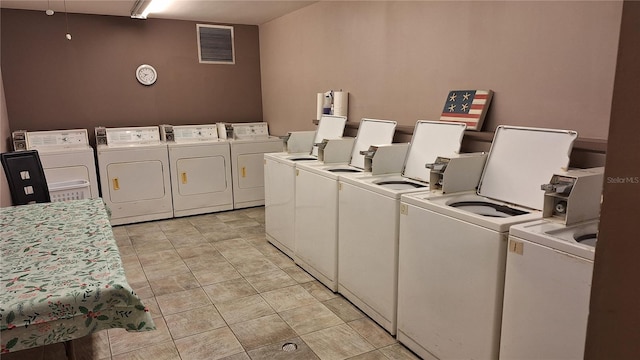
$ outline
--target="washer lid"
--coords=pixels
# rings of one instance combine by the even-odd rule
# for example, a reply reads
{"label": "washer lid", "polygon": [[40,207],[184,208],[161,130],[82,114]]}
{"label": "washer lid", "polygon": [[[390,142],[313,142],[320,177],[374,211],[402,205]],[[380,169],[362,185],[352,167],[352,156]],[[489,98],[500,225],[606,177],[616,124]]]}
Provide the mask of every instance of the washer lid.
{"label": "washer lid", "polygon": [[359,152],[368,150],[371,145],[378,145],[391,144],[393,139],[394,134],[397,123],[396,121],[371,119],[363,118],[360,123],[353,147],[351,158],[349,165],[362,169],[364,169],[364,159],[366,157]]}
{"label": "washer lid", "polygon": [[325,139],[337,139],[342,137],[346,123],[347,119],[345,116],[323,115],[319,121],[310,155],[318,156],[318,146],[315,144],[321,143]]}
{"label": "washer lid", "polygon": [[569,163],[569,157],[574,141],[577,137],[577,131],[507,126],[500,125],[496,130],[478,188],[478,194],[489,198],[538,210],[542,210],[544,201],[544,191],[540,189],[541,184],[547,183],[555,173],[566,170]]}
{"label": "washer lid", "polygon": [[383,180],[381,181],[375,181],[374,184],[381,186],[388,189],[401,191],[404,190],[412,190],[417,189],[428,190],[428,185],[426,184],[404,180]]}
{"label": "washer lid", "polygon": [[457,123],[437,121],[430,121],[420,120],[416,124],[410,145],[405,158],[405,162],[403,167],[402,176],[420,181],[429,182],[430,174],[430,170],[424,166],[428,163],[434,163],[438,156],[449,156],[458,153],[460,148],[466,126],[464,123]]}

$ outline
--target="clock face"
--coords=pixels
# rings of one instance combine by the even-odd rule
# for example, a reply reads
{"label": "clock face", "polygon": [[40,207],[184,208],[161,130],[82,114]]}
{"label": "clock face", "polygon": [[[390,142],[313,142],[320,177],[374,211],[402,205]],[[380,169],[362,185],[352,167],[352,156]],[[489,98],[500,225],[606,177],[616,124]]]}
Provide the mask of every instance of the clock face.
{"label": "clock face", "polygon": [[139,82],[144,85],[152,85],[157,79],[157,73],[155,69],[151,66],[146,64],[143,64],[138,67],[136,71],[136,77]]}

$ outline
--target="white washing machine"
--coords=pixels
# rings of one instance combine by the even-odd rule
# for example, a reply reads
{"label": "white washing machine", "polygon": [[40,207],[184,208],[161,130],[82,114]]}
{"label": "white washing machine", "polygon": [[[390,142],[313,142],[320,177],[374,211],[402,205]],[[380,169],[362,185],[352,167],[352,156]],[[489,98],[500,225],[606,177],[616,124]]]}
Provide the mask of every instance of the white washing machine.
{"label": "white washing machine", "polygon": [[591,283],[598,221],[595,220],[569,226],[547,220],[540,220],[533,222],[515,225],[510,228],[509,243],[509,250],[507,254],[500,352],[500,359],[583,359],[591,289]]}
{"label": "white washing machine", "polygon": [[295,253],[294,259],[299,265],[334,292],[338,290],[338,178],[347,174],[361,173],[364,166],[364,156],[361,152],[369,149],[370,145],[391,144],[396,126],[396,121],[366,119],[362,119],[352,150],[350,164],[338,165],[328,165],[299,163],[296,167],[295,189],[295,216],[294,231]]}
{"label": "white washing machine", "polygon": [[509,244],[507,253],[500,351],[500,357],[504,359],[583,359],[584,353],[594,256],[602,189],[604,178],[604,167],[589,169],[576,169],[554,175],[549,184],[544,184],[545,196],[543,220],[511,226],[509,233]]}
{"label": "white washing machine", "polygon": [[26,149],[34,149],[38,151],[44,170],[52,202],[89,198],[99,198],[99,191],[95,161],[94,149],[90,146],[86,129],[64,130],[28,132],[18,135],[14,132],[14,142],[17,135],[26,140]]}
{"label": "white washing machine", "polygon": [[265,188],[265,229],[267,240],[290,257],[294,258],[295,186],[295,166],[299,162],[317,161],[317,144],[324,139],[335,139],[342,136],[346,122],[346,117],[325,115],[319,120],[317,131],[315,131],[313,142],[309,144],[307,151],[303,153],[291,153],[285,152],[264,154]]}
{"label": "white washing machine", "polygon": [[548,182],[552,175],[567,167],[576,132],[560,130],[499,126],[496,130],[493,141],[476,194],[457,194],[431,198],[427,195],[411,194],[402,197],[402,207],[406,206],[400,218],[398,305],[398,340],[424,358],[458,358],[493,359],[498,358],[508,231],[512,224],[541,219],[544,199],[540,186]]}
{"label": "white washing machine", "polygon": [[178,217],[230,210],[233,210],[233,195],[231,173],[230,148],[229,142],[218,138],[217,128],[215,124],[189,125],[179,126],[161,125],[161,139],[167,141],[170,165],[173,206],[173,216]]}
{"label": "white washing machine", "polygon": [[237,209],[265,205],[264,178],[264,153],[282,152],[283,148],[283,143],[281,139],[273,136],[269,136],[267,123],[262,122],[260,123],[246,123],[230,124],[231,130],[230,150],[231,154],[231,166],[233,186],[233,208]]}
{"label": "white washing machine", "polygon": [[415,127],[409,149],[404,159],[399,158],[394,161],[405,164],[401,174],[391,175],[346,177],[340,179],[338,214],[338,291],[394,336],[396,332],[398,244],[400,201],[401,194],[412,192],[428,190],[430,171],[424,164],[434,163],[438,156],[454,154],[459,151],[466,126],[465,124],[430,121],[418,121]]}
{"label": "white washing machine", "polygon": [[111,212],[111,225],[117,225],[169,218],[173,217],[169,159],[166,143],[160,140],[159,129],[156,125],[152,127],[96,128],[97,154],[101,189],[103,199]]}

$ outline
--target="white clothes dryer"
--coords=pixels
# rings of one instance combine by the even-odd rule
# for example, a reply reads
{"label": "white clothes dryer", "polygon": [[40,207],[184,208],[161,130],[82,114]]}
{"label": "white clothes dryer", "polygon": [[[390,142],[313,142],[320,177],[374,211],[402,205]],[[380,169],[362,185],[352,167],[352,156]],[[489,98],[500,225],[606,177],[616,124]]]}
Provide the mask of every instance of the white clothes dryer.
{"label": "white clothes dryer", "polygon": [[264,154],[265,178],[265,232],[268,241],[290,257],[294,257],[295,192],[295,172],[296,164],[300,162],[317,162],[317,145],[324,139],[336,139],[342,137],[347,118],[342,116],[323,115],[320,120],[312,142],[305,153],[291,153],[285,152]]}
{"label": "white clothes dryer", "polygon": [[231,124],[232,132],[232,139],[230,140],[231,166],[233,186],[233,208],[236,209],[265,205],[264,178],[264,153],[282,152],[283,148],[283,142],[279,137],[269,136],[267,123],[262,122],[260,123],[245,123]]}
{"label": "white clothes dryer", "polygon": [[498,126],[476,194],[460,194],[431,198],[414,194],[402,196],[402,203],[407,207],[400,217],[398,304],[398,339],[422,357],[493,359],[498,358],[508,231],[511,225],[541,218],[544,199],[541,184],[547,183],[553,174],[567,167],[571,150],[578,133],[571,131],[504,126]]}
{"label": "white clothes dryer", "polygon": [[28,132],[23,136],[26,140],[26,148],[37,150],[43,166],[50,194],[51,201],[63,201],[99,197],[99,189],[96,170],[94,149],[90,146],[86,129],[72,129],[70,130],[61,130]]}
{"label": "white clothes dryer", "polygon": [[341,178],[339,190],[338,251],[338,291],[394,336],[396,332],[398,245],[400,202],[400,196],[406,193],[429,190],[429,183],[430,170],[424,165],[434,163],[438,156],[458,153],[460,148],[466,125],[461,123],[452,123],[433,121],[417,121],[409,148],[404,159],[398,158],[395,162],[404,164],[402,174],[373,176],[365,175]]}
{"label": "white clothes dryer", "polygon": [[597,235],[598,219],[568,226],[548,220],[540,220],[533,222],[515,225],[510,228],[506,268],[502,325],[502,334],[500,342],[500,359],[582,359],[584,354],[595,246]]}
{"label": "white clothes dryer", "polygon": [[[231,173],[230,148],[229,142],[218,138],[217,128],[215,124],[203,125],[161,126],[163,140],[167,141],[170,165],[173,206],[173,216],[178,217],[230,210],[233,210],[233,195]],[[168,129],[174,140],[170,141],[171,136],[166,136]]]}
{"label": "white clothes dryer", "polygon": [[295,192],[295,219],[294,229],[295,255],[294,259],[300,266],[334,292],[338,290],[338,178],[346,176],[362,173],[364,166],[364,156],[361,152],[369,149],[371,145],[391,144],[396,126],[396,121],[368,119],[362,119],[354,143],[351,154],[351,163],[341,165],[330,165],[301,163],[296,165]]}
{"label": "white clothes dryer", "polygon": [[101,189],[103,199],[111,212],[111,225],[117,225],[170,218],[173,214],[169,163],[167,145],[160,140],[159,129],[156,125],[152,127],[103,128],[96,128],[97,154]]}

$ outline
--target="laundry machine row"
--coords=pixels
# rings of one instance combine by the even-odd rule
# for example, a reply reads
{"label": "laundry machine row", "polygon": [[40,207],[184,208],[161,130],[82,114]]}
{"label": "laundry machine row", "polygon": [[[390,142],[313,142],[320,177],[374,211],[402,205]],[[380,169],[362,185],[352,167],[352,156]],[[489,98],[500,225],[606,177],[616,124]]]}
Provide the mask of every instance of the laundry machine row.
{"label": "laundry machine row", "polygon": [[[281,198],[285,197],[294,203],[290,211],[277,212],[283,222],[293,220],[293,233],[284,234],[278,239],[268,233],[269,241],[293,258],[295,262],[330,289],[341,293],[390,332],[395,333],[397,266],[397,223],[400,193],[428,189],[429,170],[424,164],[435,162],[438,154],[457,154],[465,128],[465,124],[434,121],[418,121],[411,144],[390,144],[396,123],[383,120],[363,119],[351,151],[350,164],[332,164],[314,161],[313,157],[287,154],[265,154],[267,183],[274,188],[284,181]],[[385,206],[373,205],[367,196],[361,199],[359,190],[363,183],[368,183],[373,189],[361,190],[384,202]],[[286,182],[287,176],[275,176],[280,162],[286,157],[290,158],[288,170],[281,170],[280,175],[290,174],[294,187]],[[267,191],[267,213],[271,202],[277,203],[278,199],[268,199],[271,191]],[[484,157],[479,157],[478,177],[484,163]],[[373,221],[362,212],[379,214]],[[357,188],[356,199],[352,199],[351,187]],[[267,217],[267,230],[269,230],[271,217]],[[286,247],[281,238],[290,239]],[[390,198],[390,206],[386,206],[386,197]],[[307,159],[297,163],[292,159]],[[381,175],[395,172],[396,175]],[[347,244],[342,244],[343,236]]]}
{"label": "laundry machine row", "polygon": [[[283,150],[282,138],[269,135],[268,125],[265,121],[254,123],[245,123],[173,126],[174,142],[168,142],[169,153],[174,155],[171,162],[173,171],[173,189],[178,191],[173,200],[179,202],[178,208],[185,207],[179,203],[200,203],[200,205],[189,205],[201,210],[180,210],[175,216],[191,215],[200,213],[229,210],[264,205],[264,174],[263,157],[265,153],[278,152]],[[195,181],[190,182],[186,176],[187,168]],[[208,154],[205,159],[197,154],[203,151]],[[176,154],[182,151],[182,155]]]}
{"label": "laundry machine row", "polygon": [[295,190],[295,207],[294,240],[295,244],[294,261],[331,290],[335,292],[338,288],[338,177],[363,172],[365,160],[363,152],[367,151],[371,145],[382,144],[391,144],[397,123],[395,121],[371,119],[362,119],[351,150],[350,160],[348,164],[300,163],[296,165]]}
{"label": "laundry machine row", "polygon": [[[96,127],[97,154],[103,199],[112,212],[111,223],[115,225],[193,215],[260,205],[264,204],[264,180],[262,158],[264,153],[282,150],[282,142],[279,138],[268,135],[267,123],[230,124],[228,134],[227,127],[216,124],[173,126],[167,125],[144,127],[112,128]],[[220,140],[219,133],[224,134]]]}
{"label": "laundry machine row", "polygon": [[400,196],[407,193],[429,190],[430,170],[424,165],[434,163],[439,155],[453,155],[459,152],[466,126],[465,124],[436,121],[417,121],[408,150],[396,158],[387,159],[390,163],[403,164],[401,170],[395,174],[375,175],[368,173],[339,178],[338,205],[338,291],[394,336],[396,332],[398,247],[398,241],[400,210]]}
{"label": "laundry machine row", "polygon": [[[512,252],[521,256],[522,243],[535,243],[526,239],[512,240],[517,236],[527,238],[525,228],[545,229],[536,231],[577,243],[585,238],[593,239],[598,220],[584,222],[576,226],[560,225],[538,220],[546,215],[548,203],[567,221],[583,221],[593,215],[563,208],[571,197],[564,192],[578,188],[576,184],[566,185],[568,156],[578,133],[564,130],[500,126],[496,131],[489,154],[456,154],[464,128],[448,141],[445,133],[430,139],[412,139],[402,174],[377,176],[364,172],[357,166],[324,164],[310,160],[295,165],[295,192],[293,250],[287,249],[297,263],[332,290],[341,293],[391,333],[395,330],[393,317],[396,310],[398,339],[424,358],[519,358],[530,352],[531,344],[539,350],[548,348],[542,340],[534,341],[522,319],[507,314],[511,305],[515,314],[523,316],[521,300],[508,300],[508,260]],[[584,243],[575,250],[571,244],[562,248],[579,260],[581,271],[558,266],[557,273],[578,274],[570,279],[581,289],[580,305],[587,299],[593,253]],[[560,184],[553,187],[560,196],[542,198],[540,184],[556,171],[562,173]],[[516,283],[535,291],[527,283],[539,277],[535,271],[512,271]],[[413,157],[412,150],[422,149],[421,142],[429,144],[434,152],[429,159]],[[564,329],[578,334],[567,338],[581,346],[582,327],[572,324]],[[594,208],[595,201],[585,202],[585,196],[573,196],[577,208]],[[360,150],[365,170],[375,146],[370,146],[369,151]],[[535,250],[530,250],[532,259],[527,263],[541,265]],[[582,321],[586,321],[585,306],[576,306]],[[527,297],[526,291],[516,290],[513,299]],[[413,166],[421,176],[409,176],[408,166]],[[379,198],[381,202],[389,197],[389,213],[385,204],[372,201]],[[577,311],[562,310],[567,318]],[[431,170],[418,171],[420,163]],[[512,231],[507,258],[507,238]],[[417,125],[413,137],[422,133]],[[542,326],[536,326],[540,333],[545,333]],[[397,305],[392,301],[398,293]]]}
{"label": "laundry machine row", "polygon": [[294,240],[295,222],[295,180],[296,164],[303,162],[319,162],[317,157],[319,144],[325,139],[330,140],[342,138],[347,118],[342,116],[323,115],[319,120],[316,131],[306,132],[290,132],[285,139],[286,152],[270,153],[264,154],[265,198],[265,232],[268,241],[288,256],[294,258],[295,244]]}

